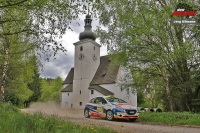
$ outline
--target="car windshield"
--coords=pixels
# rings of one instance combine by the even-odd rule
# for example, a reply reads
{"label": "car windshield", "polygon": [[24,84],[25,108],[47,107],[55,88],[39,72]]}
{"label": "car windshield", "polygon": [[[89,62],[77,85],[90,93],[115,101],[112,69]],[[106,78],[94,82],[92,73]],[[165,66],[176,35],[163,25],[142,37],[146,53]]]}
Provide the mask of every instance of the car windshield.
{"label": "car windshield", "polygon": [[107,97],[109,98],[105,98],[110,102],[123,103],[127,103],[127,102],[121,99],[114,97]]}

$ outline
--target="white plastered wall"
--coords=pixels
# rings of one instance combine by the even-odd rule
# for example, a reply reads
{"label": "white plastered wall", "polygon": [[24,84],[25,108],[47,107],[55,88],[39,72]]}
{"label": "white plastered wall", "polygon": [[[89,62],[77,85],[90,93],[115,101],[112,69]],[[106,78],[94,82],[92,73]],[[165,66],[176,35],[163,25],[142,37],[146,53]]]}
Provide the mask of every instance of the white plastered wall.
{"label": "white plastered wall", "polygon": [[[122,99],[126,101],[130,104],[135,104],[133,105],[137,106],[137,94],[132,94],[131,89],[128,90],[130,91],[124,90],[122,90],[118,84],[119,83],[116,83],[112,84],[103,84],[99,86],[103,87],[108,90],[114,93],[115,96]],[[119,82],[120,80],[124,75],[124,70],[120,67],[119,71],[118,72],[117,80],[115,81]]]}
{"label": "white plastered wall", "polygon": [[[63,110],[65,107],[65,101],[66,103],[65,98],[64,92],[61,92],[60,95],[61,95],[60,100],[60,105]],[[63,89],[68,85],[70,84],[63,84],[63,88],[61,89]]]}
{"label": "white plastered wall", "polygon": [[[74,43],[75,47],[74,70],[73,91],[73,95],[72,99],[73,103],[73,108],[76,109],[80,109],[84,108],[85,104],[89,101],[89,97],[88,88],[90,83],[93,78],[100,63],[100,45],[94,41],[90,39],[85,39],[78,42]],[[84,55],[84,59],[82,60],[79,59],[79,55],[82,54]],[[93,60],[94,55],[94,53],[97,59],[98,60]],[[82,46],[83,47],[82,51],[80,51],[80,47]],[[83,104],[81,105],[80,106],[80,101]],[[80,93],[81,90],[81,95]],[[95,46],[95,50],[94,48]]]}
{"label": "white plastered wall", "polygon": [[[100,63],[100,45],[94,41],[90,39],[84,39],[84,40],[74,43],[75,47],[74,65],[74,80],[80,80],[81,78],[85,79],[89,79],[88,78],[92,80]],[[79,55],[82,54],[84,55],[84,59],[82,60],[79,59]],[[93,56],[95,55],[96,57],[96,61],[93,60]],[[80,49],[81,45],[83,48],[83,50],[81,52]],[[95,51],[94,49],[95,46]]]}
{"label": "white plastered wall", "polygon": [[114,93],[114,97],[115,96],[124,100],[130,104],[135,104],[133,105],[137,106],[137,96],[133,94],[129,91],[129,93],[128,95],[126,90],[122,90],[121,92],[121,88],[115,83],[116,84],[103,84],[99,86],[103,87],[108,90]]}
{"label": "white plastered wall", "polygon": [[61,108],[64,109],[71,108],[72,100],[72,98],[73,92],[61,92],[61,99],[62,97],[61,101],[62,99],[61,104]]}
{"label": "white plastered wall", "polygon": [[[89,79],[83,79],[81,80],[74,80],[73,83],[74,83],[73,86],[73,95],[72,100],[73,108],[76,109],[83,109],[85,105],[89,100],[89,95],[88,93],[89,81],[90,83]],[[82,105],[80,105],[80,102],[82,102]],[[81,95],[80,93],[81,90]]]}

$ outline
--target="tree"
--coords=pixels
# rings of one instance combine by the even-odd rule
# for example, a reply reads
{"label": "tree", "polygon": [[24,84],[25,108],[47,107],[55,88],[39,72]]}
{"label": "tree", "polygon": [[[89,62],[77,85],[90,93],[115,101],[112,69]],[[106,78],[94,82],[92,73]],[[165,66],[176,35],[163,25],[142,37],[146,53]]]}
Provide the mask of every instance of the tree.
{"label": "tree", "polygon": [[32,77],[34,74],[33,70],[34,68],[31,62],[30,63],[30,58],[34,53],[34,48],[31,49],[31,45],[26,44],[22,43],[21,42],[17,35],[12,35],[14,36],[6,36],[6,37],[2,39],[2,41],[5,45],[2,46],[1,56],[0,60],[2,64],[1,63],[1,67],[0,72],[3,73],[2,79],[0,79],[2,86],[6,87],[5,92],[5,101],[10,101],[15,104],[18,105],[23,103],[23,101],[28,99],[31,94],[32,96],[32,91],[27,88],[27,84],[31,82],[32,82]]}
{"label": "tree", "polygon": [[[170,1],[160,0],[156,1],[146,0],[132,0],[134,1],[123,0],[119,1],[115,0],[101,0],[101,6],[97,4],[92,5],[98,10],[100,23],[109,29],[106,31],[100,28],[97,31],[101,41],[104,45],[108,45],[111,53],[118,53],[118,58],[124,66],[128,66],[128,68],[132,68],[134,74],[135,71],[141,75],[145,74],[148,78],[146,82],[151,82],[152,87],[159,86],[160,90],[159,91],[162,95],[163,103],[167,110],[173,111],[174,110],[190,110],[191,99],[194,92],[194,88],[199,84],[199,81],[195,80],[195,77],[199,76],[199,56],[199,47],[198,38],[192,36],[196,33],[197,27],[194,25],[177,25],[169,23],[173,19],[186,19],[181,17],[172,18],[171,15],[180,1]],[[196,9],[198,4],[196,0],[188,1],[185,3]],[[136,82],[135,80],[133,86]],[[167,104],[164,102],[167,101]]]}
{"label": "tree", "polygon": [[33,102],[37,102],[37,101],[41,96],[41,88],[42,90],[41,85],[41,80],[38,68],[39,68],[37,61],[37,60],[36,56],[33,56],[31,61],[32,61],[35,67],[34,69],[34,73],[33,80],[32,82],[28,84],[28,88],[32,91],[33,91],[33,93],[29,98],[29,99],[24,101],[24,105],[25,107],[29,107],[30,103]]}
{"label": "tree", "polygon": [[57,77],[52,84],[52,90],[51,99],[58,103],[60,103],[60,96],[61,92],[60,92],[62,89],[62,84],[63,82],[61,77]]}
{"label": "tree", "polygon": [[[58,44],[58,42],[54,39],[58,39],[55,37],[60,37],[65,33],[66,29],[71,28],[70,25],[70,21],[78,16],[77,8],[70,3],[66,1],[56,0],[42,0],[44,1],[37,0],[33,1],[29,0],[17,0],[9,1],[3,0],[3,1],[0,7],[2,16],[0,23],[2,26],[8,23],[9,23],[11,28],[15,26],[14,30],[5,31],[1,32],[2,37],[3,36],[7,36],[17,34],[30,39],[32,39],[28,41],[32,42],[32,45],[37,46],[38,49],[44,50],[50,46],[50,44],[55,51],[56,52],[60,49],[65,50],[62,46],[62,44]],[[46,48],[44,47],[47,46]]]}
{"label": "tree", "polygon": [[51,91],[52,88],[50,86],[50,82],[49,84],[45,78],[43,78],[41,84],[42,82],[41,86],[42,84],[42,90],[41,91],[42,93],[40,99],[39,97],[39,101],[43,102],[50,101],[50,97],[52,93],[52,89]]}
{"label": "tree", "polygon": [[[61,0],[33,0],[35,1],[29,0],[14,0],[10,1],[6,0],[1,0],[0,9],[0,44],[1,42],[0,48],[1,52],[0,54],[2,58],[2,65],[1,63],[2,71],[1,86],[5,88],[7,85],[6,79],[8,74],[8,68],[10,64],[8,64],[9,54],[22,54],[26,51],[34,48],[35,52],[41,56],[41,53],[44,53],[46,58],[49,59],[49,57],[54,56],[54,58],[59,49],[66,53],[66,49],[62,46],[61,42],[57,41],[65,33],[66,29],[71,29],[70,25],[71,21],[78,17],[78,14],[82,12],[82,8],[79,8],[80,4],[75,1],[70,2]],[[25,49],[21,49],[21,51],[11,53],[10,48],[12,44],[16,44],[20,43],[26,46],[28,45],[29,47],[25,47]],[[0,103],[2,99],[2,94],[0,91]],[[17,40],[9,40],[14,37]]]}
{"label": "tree", "polygon": [[50,101],[54,101],[58,103],[60,102],[60,92],[62,88],[62,78],[58,77],[57,78],[52,80],[53,79],[46,78],[48,79],[42,79],[42,94],[40,99],[39,100],[43,102]]}

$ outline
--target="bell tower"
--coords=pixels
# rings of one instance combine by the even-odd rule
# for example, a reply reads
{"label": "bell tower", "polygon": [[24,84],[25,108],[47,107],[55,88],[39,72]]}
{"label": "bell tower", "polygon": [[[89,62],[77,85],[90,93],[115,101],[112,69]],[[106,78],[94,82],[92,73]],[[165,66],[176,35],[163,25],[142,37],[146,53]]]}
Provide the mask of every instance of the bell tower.
{"label": "bell tower", "polygon": [[92,21],[91,17],[88,13],[84,21],[85,21],[84,31],[80,33],[78,42],[74,43],[75,48],[74,65],[74,70],[73,89],[73,95],[72,99],[73,107],[74,108],[80,109],[85,107],[84,106],[89,100],[89,92],[88,88],[90,83],[94,76],[100,63],[100,49],[101,45],[96,42],[95,43],[96,38],[94,34],[91,29],[92,29],[92,25],[91,27]]}

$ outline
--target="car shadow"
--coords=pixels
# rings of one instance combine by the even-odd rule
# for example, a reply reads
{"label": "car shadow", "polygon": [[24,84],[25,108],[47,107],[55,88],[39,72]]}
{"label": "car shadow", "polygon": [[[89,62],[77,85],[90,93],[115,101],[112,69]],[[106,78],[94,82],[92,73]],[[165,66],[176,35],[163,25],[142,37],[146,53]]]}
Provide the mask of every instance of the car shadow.
{"label": "car shadow", "polygon": [[[115,119],[111,122],[117,122],[130,123],[138,123],[137,120],[133,122],[134,121],[130,121],[127,119]],[[105,118],[94,117],[90,117],[90,119],[93,119],[101,121],[104,120],[109,121]]]}

